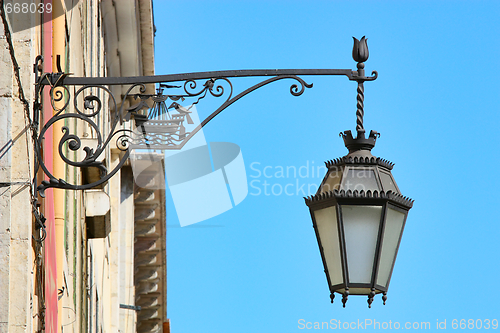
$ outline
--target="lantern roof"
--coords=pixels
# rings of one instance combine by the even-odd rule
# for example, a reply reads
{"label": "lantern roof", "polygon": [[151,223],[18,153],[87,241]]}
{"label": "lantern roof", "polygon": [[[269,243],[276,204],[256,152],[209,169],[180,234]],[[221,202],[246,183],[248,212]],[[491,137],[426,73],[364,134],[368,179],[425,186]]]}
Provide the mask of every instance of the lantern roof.
{"label": "lantern roof", "polygon": [[346,156],[324,162],[327,168],[327,172],[315,195],[305,198],[308,205],[332,198],[337,201],[357,198],[361,200],[389,201],[403,206],[408,209],[412,207],[413,201],[406,197],[402,196],[391,172],[395,164],[383,158],[373,156],[371,150],[375,145],[376,139],[380,136],[378,132],[372,130],[367,138],[365,138],[365,129],[357,130],[357,137],[353,138],[351,131],[345,131],[339,135],[343,137],[345,145],[348,148],[349,152]]}
{"label": "lantern roof", "polygon": [[327,168],[349,164],[356,164],[375,165],[379,165],[388,169],[392,170],[394,163],[379,157],[371,156],[350,156],[351,154],[340,158],[331,160],[324,162]]}

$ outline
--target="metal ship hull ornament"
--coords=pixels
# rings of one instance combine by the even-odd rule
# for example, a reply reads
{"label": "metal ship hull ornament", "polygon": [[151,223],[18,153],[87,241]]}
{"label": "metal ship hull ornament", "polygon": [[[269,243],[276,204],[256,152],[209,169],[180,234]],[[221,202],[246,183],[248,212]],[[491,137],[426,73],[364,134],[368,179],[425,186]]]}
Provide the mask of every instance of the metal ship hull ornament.
{"label": "metal ship hull ornament", "polygon": [[[178,149],[191,137],[191,133],[186,131],[184,123],[190,124],[194,123],[190,116],[192,104],[189,108],[184,107],[177,103],[178,100],[185,100],[185,96],[169,96],[162,93],[166,85],[161,84],[157,91],[157,95],[149,95],[135,94],[134,99],[140,99],[139,103],[127,109],[127,115],[125,119],[129,121],[132,116],[135,121],[136,128],[135,135],[131,136],[129,149],[134,149],[146,148],[158,150],[174,149]],[[153,107],[149,108],[146,99],[153,101]],[[167,107],[166,103],[170,98],[173,102]],[[144,109],[148,110],[146,114],[140,112]]]}

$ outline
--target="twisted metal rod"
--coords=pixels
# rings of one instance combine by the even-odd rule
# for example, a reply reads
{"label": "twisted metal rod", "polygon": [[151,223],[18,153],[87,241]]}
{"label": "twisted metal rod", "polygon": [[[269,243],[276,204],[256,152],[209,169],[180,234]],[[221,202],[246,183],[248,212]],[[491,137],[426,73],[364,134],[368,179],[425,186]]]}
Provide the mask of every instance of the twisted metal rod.
{"label": "twisted metal rod", "polygon": [[357,125],[356,129],[357,131],[364,130],[363,122],[364,112],[364,87],[363,82],[358,81],[357,96],[357,109],[356,113],[357,119]]}

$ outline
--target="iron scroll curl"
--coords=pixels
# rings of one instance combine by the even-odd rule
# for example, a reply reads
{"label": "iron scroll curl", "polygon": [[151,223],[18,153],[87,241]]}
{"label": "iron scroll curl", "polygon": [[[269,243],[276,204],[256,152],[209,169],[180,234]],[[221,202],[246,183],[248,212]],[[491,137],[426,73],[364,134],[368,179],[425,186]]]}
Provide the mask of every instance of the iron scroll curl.
{"label": "iron scroll curl", "polygon": [[[76,190],[83,190],[97,187],[108,181],[125,163],[130,153],[122,148],[124,142],[128,142],[129,138],[125,139],[123,134],[128,132],[122,129],[115,130],[119,121],[119,116],[123,108],[123,104],[111,122],[107,137],[103,136],[103,130],[97,122],[97,118],[104,115],[104,104],[101,95],[108,97],[110,108],[116,110],[118,105],[112,93],[107,87],[100,85],[86,85],[77,90],[73,97],[68,86],[62,85],[57,79],[55,84],[50,86],[49,94],[51,107],[55,112],[40,131],[35,149],[37,156],[37,167],[41,168],[49,180],[44,180],[37,186],[37,190],[41,197],[45,197],[45,190],[49,188],[56,188]],[[63,134],[58,143],[58,155],[65,164],[71,167],[82,168],[96,167],[100,173],[100,179],[87,184],[72,184],[61,178],[57,178],[48,168],[42,156],[43,141],[47,132],[57,122],[64,122],[65,125],[61,127]],[[118,140],[123,144],[117,144],[117,147],[125,152],[117,166],[109,173],[101,159],[106,147],[117,134],[122,134]],[[92,137],[96,142],[96,147],[82,146],[82,138],[79,134],[71,133],[69,123],[75,124],[82,121],[92,133]],[[75,153],[82,149],[83,160],[75,160],[66,155],[70,151]],[[145,91],[145,87],[142,83],[130,86],[125,96],[130,95],[133,88],[139,86],[139,91]],[[35,100],[35,112],[40,113],[42,104]],[[38,85],[37,90],[37,97],[42,94],[45,85]],[[68,107],[73,99],[73,113]],[[83,101],[83,107],[78,103]]]}

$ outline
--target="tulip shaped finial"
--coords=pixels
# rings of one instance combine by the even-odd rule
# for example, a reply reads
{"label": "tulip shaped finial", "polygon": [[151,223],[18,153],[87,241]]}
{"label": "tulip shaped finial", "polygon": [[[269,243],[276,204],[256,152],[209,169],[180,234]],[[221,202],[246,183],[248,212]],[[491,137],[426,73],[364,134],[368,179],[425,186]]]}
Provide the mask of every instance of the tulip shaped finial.
{"label": "tulip shaped finial", "polygon": [[369,53],[367,44],[367,40],[364,35],[359,41],[357,38],[353,37],[354,41],[354,43],[352,55],[354,60],[359,63],[365,62],[368,58],[369,57]]}

